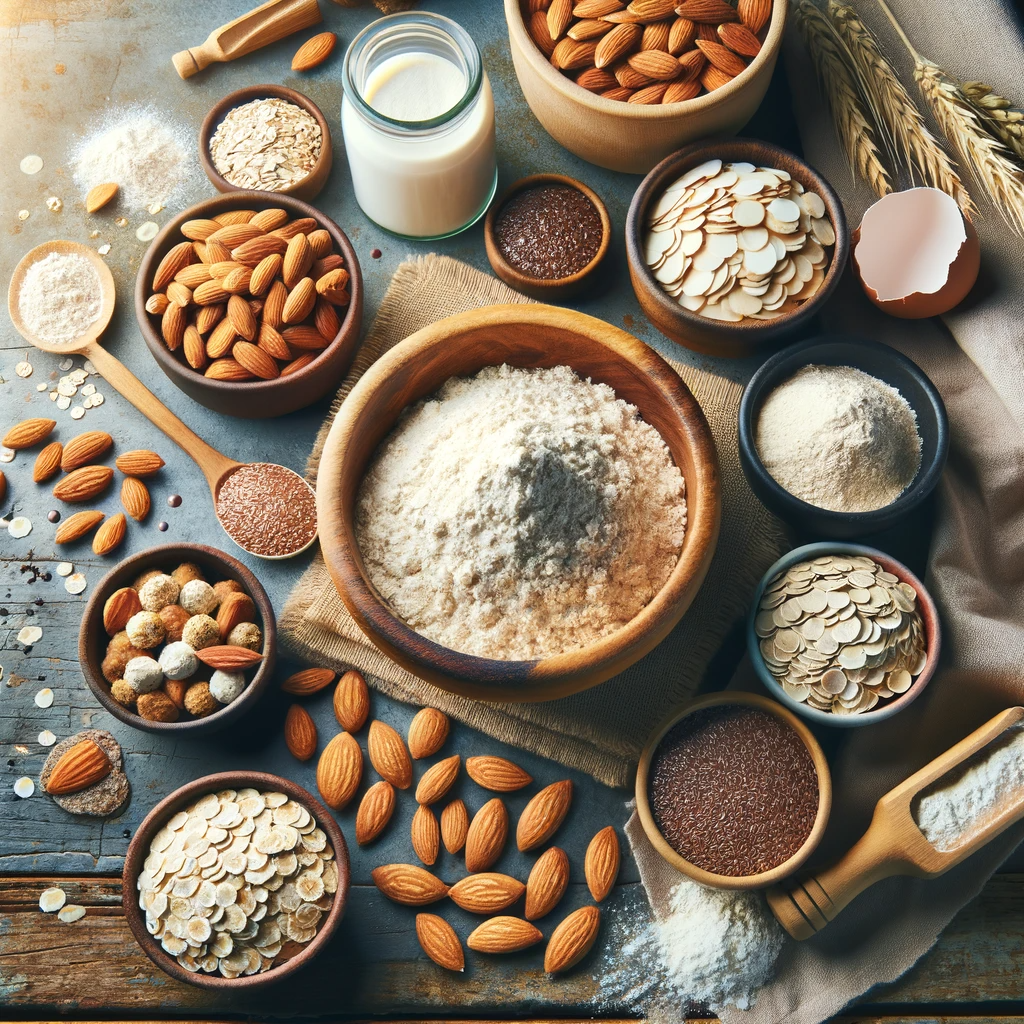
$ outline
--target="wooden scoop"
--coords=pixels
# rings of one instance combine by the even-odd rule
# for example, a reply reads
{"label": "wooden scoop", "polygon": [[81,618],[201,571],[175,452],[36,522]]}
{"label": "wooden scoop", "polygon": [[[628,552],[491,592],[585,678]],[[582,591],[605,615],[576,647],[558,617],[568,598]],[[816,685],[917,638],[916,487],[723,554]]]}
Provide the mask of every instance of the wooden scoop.
{"label": "wooden scoop", "polygon": [[935,877],[954,867],[1024,816],[1024,796],[995,809],[989,821],[952,850],[940,851],[927,840],[912,816],[913,798],[1024,718],[1024,707],[1013,707],[999,714],[878,800],[868,831],[837,863],[823,870],[769,889],[765,895],[775,916],[791,936],[798,940],[807,939],[836,917],[857,895],[879,880],[896,874],[926,878]]}

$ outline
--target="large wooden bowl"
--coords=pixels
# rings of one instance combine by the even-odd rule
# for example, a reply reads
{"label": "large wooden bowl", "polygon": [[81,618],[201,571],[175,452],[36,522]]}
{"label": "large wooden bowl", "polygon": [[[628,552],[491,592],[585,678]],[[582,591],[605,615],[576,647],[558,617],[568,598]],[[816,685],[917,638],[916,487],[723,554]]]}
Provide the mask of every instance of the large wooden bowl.
{"label": "large wooden bowl", "polygon": [[[346,399],[330,431],[321,462],[317,490],[318,517],[324,558],[344,603],[367,636],[380,650],[411,672],[443,688],[476,699],[496,701],[544,701],[580,691],[616,675],[651,651],[681,619],[700,587],[714,552],[720,521],[719,472],[714,444],[703,411],[674,370],[654,351],[629,334],[587,315],[544,305],[492,305],[444,319],[411,335],[372,365]],[[568,365],[584,377],[612,386],[617,396],[637,406],[643,418],[661,433],[685,479],[688,514],[687,528],[680,560],[656,598],[622,629],[586,647],[560,655],[532,661],[502,661],[458,653],[422,637],[393,614],[368,580],[354,535],[354,505],[358,489],[373,452],[407,406],[436,391],[451,376],[469,376],[485,367],[505,363],[522,368]]]}

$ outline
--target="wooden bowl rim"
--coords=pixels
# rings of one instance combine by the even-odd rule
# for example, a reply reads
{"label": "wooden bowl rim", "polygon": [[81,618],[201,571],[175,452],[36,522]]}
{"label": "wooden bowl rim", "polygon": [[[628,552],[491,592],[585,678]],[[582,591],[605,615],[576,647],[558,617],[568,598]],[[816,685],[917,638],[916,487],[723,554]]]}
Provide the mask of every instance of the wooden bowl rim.
{"label": "wooden bowl rim", "polygon": [[[187,783],[164,798],[146,815],[129,844],[122,871],[122,904],[129,927],[142,950],[155,965],[176,980],[201,988],[223,991],[258,988],[276,983],[303,967],[322,950],[334,932],[344,913],[351,880],[348,848],[341,829],[327,808],[309,792],[291,780],[266,772],[235,770],[207,775]],[[314,938],[295,956],[280,966],[262,973],[230,979],[217,975],[188,972],[160,947],[146,929],[143,915],[137,901],[137,879],[152,837],[179,808],[203,794],[227,788],[246,788],[283,791],[292,799],[304,805],[328,836],[334,849],[339,873],[338,888],[331,908]]]}
{"label": "wooden bowl rim", "polygon": [[[937,606],[932,596],[923,583],[908,567],[892,556],[876,548],[856,543],[837,541],[823,541],[800,546],[783,555],[765,574],[755,592],[747,622],[747,649],[756,673],[773,697],[800,716],[814,723],[841,728],[857,728],[867,726],[891,717],[908,706],[921,695],[937,669],[942,647],[942,628]],[[925,666],[907,691],[893,700],[878,704],[871,711],[856,715],[836,715],[813,708],[792,699],[765,667],[754,628],[758,605],[765,588],[774,575],[798,562],[819,557],[825,554],[854,554],[868,557],[916,589],[924,628],[927,650]]]}
{"label": "wooden bowl rim", "polygon": [[584,89],[553,66],[537,47],[526,28],[518,0],[505,0],[505,12],[508,28],[534,70],[547,84],[566,99],[603,115],[621,115],[625,120],[642,121],[670,121],[707,111],[725,102],[743,90],[749,82],[778,52],[781,47],[788,11],[788,0],[772,0],[772,12],[767,34],[758,54],[743,71],[724,86],[694,98],[670,104],[632,104],[606,98]]}
{"label": "wooden bowl rim", "polygon": [[[277,634],[276,619],[272,605],[261,583],[243,563],[220,549],[198,543],[181,543],[155,546],[133,554],[113,566],[95,586],[88,601],[80,624],[78,648],[80,668],[92,693],[108,712],[127,726],[147,732],[192,736],[219,730],[251,708],[267,689],[272,681],[276,659]],[[102,624],[103,607],[113,591],[126,585],[148,565],[158,562],[191,561],[197,554],[222,566],[225,577],[239,580],[254,602],[262,621],[264,659],[241,695],[234,701],[204,718],[163,722],[147,720],[119,704],[110,694],[109,687],[93,654],[92,645],[97,636],[107,637]]]}
{"label": "wooden bowl rim", "polygon": [[[215,104],[204,117],[199,132],[199,157],[204,170],[211,182],[221,193],[256,191],[267,196],[288,196],[296,198],[299,191],[310,186],[323,171],[323,164],[333,162],[332,138],[329,125],[323,113],[316,103],[301,93],[284,85],[268,84],[247,86],[230,92]],[[265,192],[240,188],[229,181],[219,172],[213,162],[209,148],[212,137],[220,123],[231,109],[256,99],[265,97],[280,98],[299,106],[315,118],[322,132],[321,151],[309,173],[298,182],[278,192]]]}
{"label": "wooden bowl rim", "polygon": [[[637,771],[635,793],[637,812],[646,835],[660,856],[675,868],[701,884],[719,889],[748,890],[766,888],[777,883],[799,869],[819,844],[827,825],[831,808],[832,790],[830,770],[823,749],[807,725],[783,705],[762,695],[738,691],[723,691],[697,698],[672,713],[654,730],[641,755]],[[654,753],[667,733],[685,717],[705,707],[744,705],[769,712],[788,724],[800,736],[813,760],[818,780],[819,801],[814,823],[803,845],[788,859],[770,870],[747,876],[727,876],[707,871],[691,863],[673,849],[658,829],[650,805],[648,787],[650,768]]]}
{"label": "wooden bowl rim", "polygon": [[[535,293],[548,293],[551,297],[580,284],[597,268],[607,254],[611,238],[611,221],[605,204],[598,194],[584,183],[570,176],[556,173],[538,173],[521,178],[511,184],[490,207],[486,215],[484,227],[484,238],[487,255],[493,269],[500,278],[515,288],[522,286],[528,287]],[[501,210],[517,194],[531,188],[554,184],[564,185],[577,190],[586,196],[597,210],[602,226],[602,237],[596,254],[584,267],[570,275],[555,279],[542,279],[526,274],[509,264],[503,254],[495,236],[495,225]]]}
{"label": "wooden bowl rim", "polygon": [[[135,310],[137,322],[151,353],[169,378],[178,386],[179,379],[217,396],[247,395],[256,402],[274,392],[287,388],[300,393],[306,384],[312,384],[321,370],[324,358],[340,349],[358,344],[362,320],[363,286],[361,270],[354,248],[344,231],[330,218],[309,203],[290,195],[249,190],[233,190],[202,201],[183,211],[167,223],[156,236],[142,258],[135,285]],[[247,209],[255,206],[257,210],[278,206],[288,209],[293,216],[314,218],[331,236],[350,274],[350,302],[335,338],[304,368],[286,377],[278,377],[271,380],[223,381],[209,378],[194,370],[174,353],[168,350],[145,307],[150,291],[150,282],[168,239],[178,233],[180,226],[190,219],[203,219],[233,209]]]}
{"label": "wooden bowl rim", "polygon": [[[390,657],[389,645],[435,684],[475,699],[530,701],[552,700],[596,685],[626,667],[616,667],[626,631],[665,636],[679,622],[689,604],[677,607],[689,592],[695,594],[707,572],[717,541],[720,523],[721,501],[717,454],[708,423],[700,405],[673,368],[656,351],[619,328],[574,310],[537,303],[517,303],[482,307],[442,319],[414,333],[375,361],[347,396],[331,427],[320,463],[317,491],[318,513],[324,559],[341,598],[367,637]],[[586,647],[534,661],[498,660],[455,652],[421,636],[390,612],[374,591],[363,571],[348,510],[337,506],[343,465],[354,428],[373,394],[395,373],[436,347],[447,346],[465,330],[486,327],[498,330],[510,323],[575,330],[593,344],[644,370],[650,380],[657,370],[654,391],[671,407],[694,454],[696,480],[687,482],[687,531],[682,556],[656,597],[626,626]],[[570,320],[571,329],[558,320]]]}
{"label": "wooden bowl rim", "polygon": [[[625,230],[627,255],[634,287],[640,282],[646,295],[665,315],[685,329],[726,336],[753,344],[801,326],[814,317],[838,285],[849,256],[850,238],[842,202],[830,183],[814,168],[797,155],[782,147],[748,137],[719,135],[687,145],[667,156],[652,169],[637,188],[629,208]],[[788,172],[807,188],[813,188],[824,201],[836,236],[831,258],[821,286],[816,294],[793,311],[771,320],[745,318],[735,323],[710,319],[685,309],[661,288],[643,257],[642,236],[647,208],[661,193],[669,182],[691,167],[717,157],[728,163],[752,157],[757,164],[767,166],[766,158],[777,162],[775,166]]]}

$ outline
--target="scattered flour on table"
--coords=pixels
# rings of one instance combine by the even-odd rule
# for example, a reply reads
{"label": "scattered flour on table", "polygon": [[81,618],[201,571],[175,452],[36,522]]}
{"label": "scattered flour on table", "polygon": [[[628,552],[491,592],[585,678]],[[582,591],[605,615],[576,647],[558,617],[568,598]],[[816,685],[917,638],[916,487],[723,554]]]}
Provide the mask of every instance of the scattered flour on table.
{"label": "scattered flour on table", "polygon": [[83,336],[88,328],[100,317],[102,306],[102,285],[98,272],[85,256],[75,253],[52,252],[28,268],[18,293],[18,309],[25,326],[44,343],[56,345],[68,344]]}
{"label": "scattered flour on table", "polygon": [[532,659],[575,649],[615,631],[634,617],[659,591],[678,561],[686,525],[684,482],[662,437],[607,386],[580,379],[570,368],[524,369],[487,367],[471,378],[452,378],[433,396],[408,409],[374,455],[356,499],[356,535],[369,578],[397,616],[428,638],[460,652],[501,659]]}

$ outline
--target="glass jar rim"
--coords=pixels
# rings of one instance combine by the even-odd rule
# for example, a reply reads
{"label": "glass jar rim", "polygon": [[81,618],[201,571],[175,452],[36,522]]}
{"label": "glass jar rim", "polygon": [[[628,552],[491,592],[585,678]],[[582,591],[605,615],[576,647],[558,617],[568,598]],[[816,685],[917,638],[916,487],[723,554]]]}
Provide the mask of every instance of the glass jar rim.
{"label": "glass jar rim", "polygon": [[[483,79],[482,59],[476,43],[465,29],[452,19],[428,11],[413,11],[393,14],[376,20],[362,30],[351,42],[346,53],[343,66],[343,92],[351,104],[365,116],[380,124],[410,131],[423,131],[446,125],[465,111],[477,96]],[[468,73],[466,91],[457,103],[439,115],[425,120],[408,121],[388,116],[375,109],[365,99],[353,78],[353,65],[367,45],[384,30],[403,26],[427,25],[447,35],[466,60]]]}

